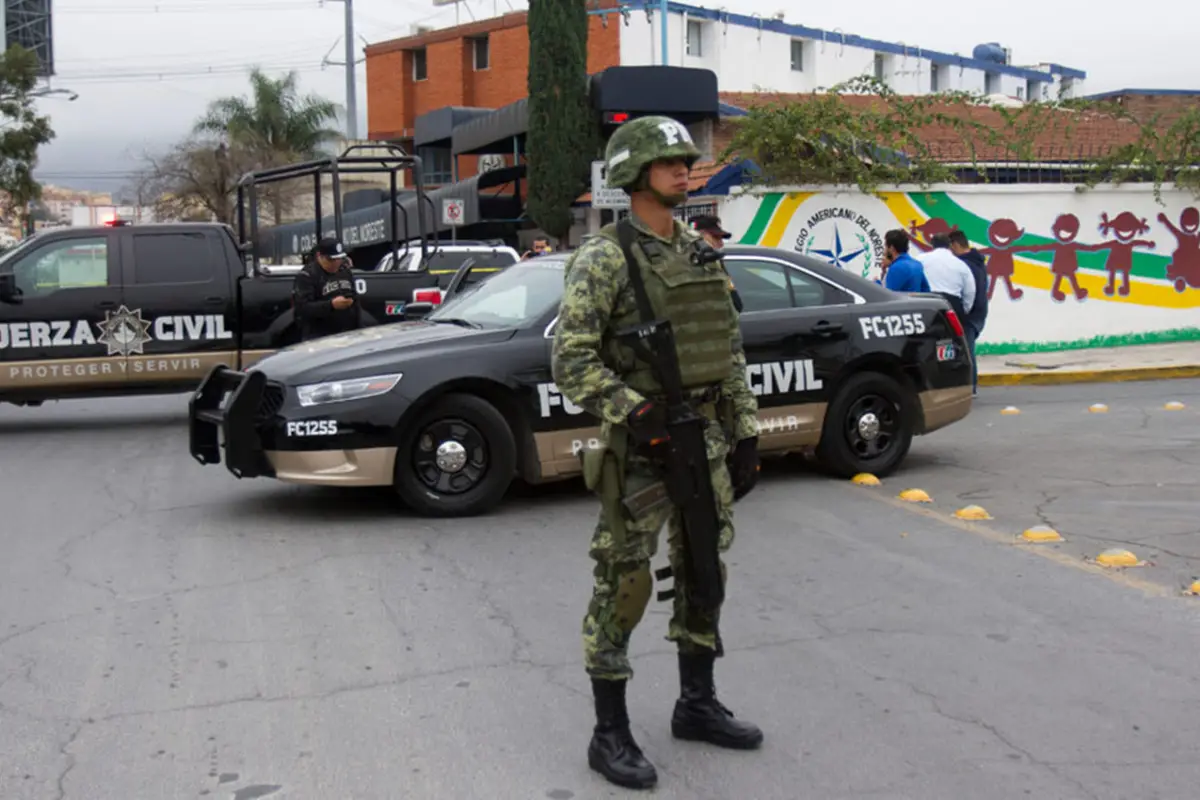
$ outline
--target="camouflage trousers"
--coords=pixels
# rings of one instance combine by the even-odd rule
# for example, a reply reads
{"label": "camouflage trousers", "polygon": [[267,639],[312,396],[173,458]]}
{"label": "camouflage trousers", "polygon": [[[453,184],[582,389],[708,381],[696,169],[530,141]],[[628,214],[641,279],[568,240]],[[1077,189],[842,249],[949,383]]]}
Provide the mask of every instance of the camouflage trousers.
{"label": "camouflage trousers", "polygon": [[[633,672],[627,656],[630,638],[651,599],[654,584],[649,564],[657,553],[659,535],[665,523],[668,528],[668,554],[673,576],[673,612],[665,639],[676,642],[681,653],[719,650],[718,613],[706,614],[689,607],[680,515],[669,503],[636,519],[624,518],[623,525],[614,526],[610,518],[615,512],[603,502],[590,544],[589,555],[595,561],[593,591],[582,626],[586,670],[592,678],[614,680],[631,679]],[[733,490],[725,459],[728,445],[710,436],[708,456],[720,526],[718,550],[724,554],[734,542],[734,528],[732,518]],[[634,453],[625,457],[624,470],[625,495],[632,494],[660,479],[650,462]],[[722,577],[728,574],[722,559]]]}

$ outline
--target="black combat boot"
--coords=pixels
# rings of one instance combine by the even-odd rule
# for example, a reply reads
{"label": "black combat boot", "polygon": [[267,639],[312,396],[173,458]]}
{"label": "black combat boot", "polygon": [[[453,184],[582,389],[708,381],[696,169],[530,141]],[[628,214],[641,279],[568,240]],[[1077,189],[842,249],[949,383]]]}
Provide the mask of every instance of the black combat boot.
{"label": "black combat boot", "polygon": [[751,723],[736,720],[733,714],[716,699],[713,676],[715,653],[692,655],[678,654],[681,685],[681,697],[676,703],[672,719],[672,733],[676,738],[697,741],[703,741],[722,747],[734,749],[756,749],[764,739],[762,731]]}
{"label": "black combat boot", "polygon": [[614,784],[631,789],[645,789],[653,787],[657,781],[656,769],[644,756],[631,734],[625,699],[626,681],[592,679],[597,722],[588,750],[588,765]]}

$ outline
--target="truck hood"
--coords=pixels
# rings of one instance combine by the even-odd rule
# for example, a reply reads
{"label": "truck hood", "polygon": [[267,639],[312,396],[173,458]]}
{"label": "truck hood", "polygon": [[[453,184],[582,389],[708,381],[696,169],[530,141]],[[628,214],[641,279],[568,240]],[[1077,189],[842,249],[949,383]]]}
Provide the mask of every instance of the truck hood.
{"label": "truck hood", "polygon": [[444,357],[467,349],[506,341],[516,333],[515,329],[487,330],[471,329],[452,324],[417,320],[375,326],[294,345],[282,349],[262,359],[251,368],[264,373],[268,379],[291,385],[303,384],[340,378],[401,371],[414,361]]}

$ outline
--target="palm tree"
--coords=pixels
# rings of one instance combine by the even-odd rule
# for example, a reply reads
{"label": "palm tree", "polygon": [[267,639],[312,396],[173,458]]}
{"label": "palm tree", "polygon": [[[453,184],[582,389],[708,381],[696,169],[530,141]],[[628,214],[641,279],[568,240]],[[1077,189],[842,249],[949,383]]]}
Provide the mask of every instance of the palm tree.
{"label": "palm tree", "polygon": [[[297,73],[292,71],[282,78],[271,78],[258,67],[250,72],[251,93],[249,97],[226,97],[211,101],[205,114],[195,125],[195,132],[219,135],[253,155],[253,159],[260,168],[320,157],[329,145],[340,140],[342,133],[326,124],[338,120],[341,109],[339,105],[316,95],[299,96],[297,88]],[[280,225],[282,214],[281,186],[268,193],[275,213],[275,223]]]}

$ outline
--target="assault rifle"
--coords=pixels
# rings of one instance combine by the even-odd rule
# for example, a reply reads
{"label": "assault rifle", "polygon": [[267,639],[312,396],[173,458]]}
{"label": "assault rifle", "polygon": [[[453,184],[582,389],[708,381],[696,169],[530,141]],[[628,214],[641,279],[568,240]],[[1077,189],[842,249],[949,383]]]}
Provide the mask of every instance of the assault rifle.
{"label": "assault rifle", "polygon": [[652,367],[666,394],[665,420],[669,440],[656,445],[663,462],[666,495],[681,515],[686,572],[685,580],[690,598],[700,610],[712,613],[723,603],[724,591],[718,548],[720,527],[705,440],[706,419],[692,408],[685,397],[671,321],[655,318],[632,247],[635,231],[627,217],[618,223],[617,231],[642,319],[642,323],[616,332],[617,338],[629,346]]}

